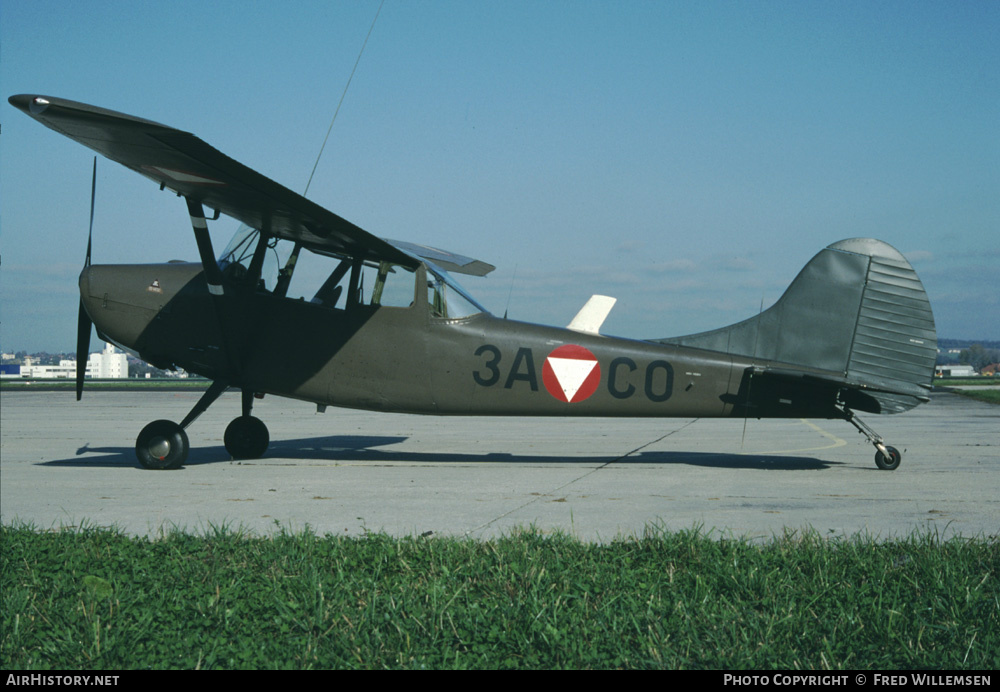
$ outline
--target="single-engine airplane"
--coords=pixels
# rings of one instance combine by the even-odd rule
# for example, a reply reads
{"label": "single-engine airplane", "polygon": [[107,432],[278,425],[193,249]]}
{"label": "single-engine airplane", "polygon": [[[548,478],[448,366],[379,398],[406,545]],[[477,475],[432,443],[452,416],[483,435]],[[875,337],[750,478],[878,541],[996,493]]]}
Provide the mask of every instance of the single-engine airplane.
{"label": "single-engine airplane", "polygon": [[[260,458],[269,446],[268,428],[252,414],[254,398],[270,394],[341,407],[440,415],[663,417],[793,417],[845,419],[873,443],[879,469],[897,469],[902,457],[854,413],[900,413],[927,401],[936,355],[936,333],[929,300],[914,270],[899,252],[880,240],[853,238],[831,244],[810,260],[776,304],[745,321],[713,331],[672,338],[632,340],[601,335],[600,328],[615,299],[595,295],[565,329],[493,317],[451,277],[450,272],[481,276],[495,269],[490,264],[428,247],[379,238],[225,155],[189,133],[129,115],[54,97],[16,94],[9,102],[46,126],[147,177],[186,201],[201,262],[136,265],[90,265],[90,246],[80,280],[77,393],[80,399],[92,323],[100,336],[160,368],[180,368],[210,378],[212,384],[181,423],[157,419],[139,433],[135,449],[141,466],[152,469],[180,468],[190,451],[186,428],[230,386],[242,390],[242,413],[225,429],[225,447],[234,459]],[[302,251],[328,263],[323,277],[297,298],[288,290]],[[216,258],[206,224],[223,213],[244,223],[224,252]]]}

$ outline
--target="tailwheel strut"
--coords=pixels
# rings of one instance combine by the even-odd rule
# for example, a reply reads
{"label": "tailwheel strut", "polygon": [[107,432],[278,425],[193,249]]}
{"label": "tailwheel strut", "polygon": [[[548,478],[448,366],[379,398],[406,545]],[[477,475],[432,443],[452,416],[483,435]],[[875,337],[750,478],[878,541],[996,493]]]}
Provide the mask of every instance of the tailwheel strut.
{"label": "tailwheel strut", "polygon": [[875,462],[878,468],[884,470],[895,470],[900,464],[902,455],[896,448],[885,444],[884,439],[869,426],[858,418],[853,411],[844,407],[842,411],[846,420],[858,429],[876,449]]}

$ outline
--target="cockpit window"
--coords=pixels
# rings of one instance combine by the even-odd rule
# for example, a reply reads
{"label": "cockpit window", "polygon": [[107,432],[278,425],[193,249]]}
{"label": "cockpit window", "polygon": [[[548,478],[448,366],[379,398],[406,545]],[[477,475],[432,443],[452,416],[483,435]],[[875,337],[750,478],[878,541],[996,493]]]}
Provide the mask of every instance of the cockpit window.
{"label": "cockpit window", "polygon": [[[258,245],[259,231],[242,223],[218,259],[218,263],[225,277],[231,281],[238,283],[244,279],[249,273],[254,254]],[[284,265],[292,251],[293,243],[275,238],[268,239],[261,269],[261,287],[269,291],[274,290],[279,276],[279,269]]]}

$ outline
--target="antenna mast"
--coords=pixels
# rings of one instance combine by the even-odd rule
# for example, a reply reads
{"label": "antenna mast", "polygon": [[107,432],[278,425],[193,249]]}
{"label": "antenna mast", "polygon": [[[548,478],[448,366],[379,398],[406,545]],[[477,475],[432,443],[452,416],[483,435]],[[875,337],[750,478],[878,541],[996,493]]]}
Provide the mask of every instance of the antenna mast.
{"label": "antenna mast", "polygon": [[335,121],[360,61],[366,46],[385,1],[386,0],[382,0],[377,11],[360,51],[348,80],[339,101],[320,150],[309,177],[302,196],[307,196],[308,191],[333,127]]}

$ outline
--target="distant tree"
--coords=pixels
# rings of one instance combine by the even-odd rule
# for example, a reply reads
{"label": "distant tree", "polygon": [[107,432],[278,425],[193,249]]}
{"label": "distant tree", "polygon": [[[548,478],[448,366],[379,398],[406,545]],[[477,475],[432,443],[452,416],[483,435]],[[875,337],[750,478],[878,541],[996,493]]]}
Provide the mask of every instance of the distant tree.
{"label": "distant tree", "polygon": [[936,361],[936,365],[951,365],[959,363],[959,353],[950,353],[946,351],[942,351],[937,354]]}
{"label": "distant tree", "polygon": [[147,374],[153,378],[160,378],[168,376],[168,373],[161,369],[157,368],[137,359],[129,358],[129,373],[131,378],[146,378]]}
{"label": "distant tree", "polygon": [[978,372],[985,366],[1000,360],[1000,349],[985,348],[979,344],[973,344],[969,348],[962,351],[959,356],[959,363],[970,365]]}

